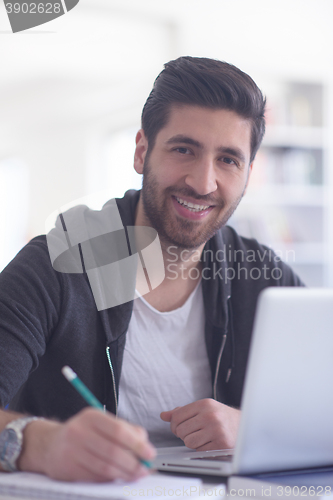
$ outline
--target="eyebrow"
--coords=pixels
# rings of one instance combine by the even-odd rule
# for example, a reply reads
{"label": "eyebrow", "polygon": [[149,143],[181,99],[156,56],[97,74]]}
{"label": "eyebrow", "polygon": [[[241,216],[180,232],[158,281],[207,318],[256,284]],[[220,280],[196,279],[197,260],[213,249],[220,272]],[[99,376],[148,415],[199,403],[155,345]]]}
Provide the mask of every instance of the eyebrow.
{"label": "eyebrow", "polygon": [[[179,143],[191,145],[196,147],[200,149],[204,149],[203,144],[196,140],[184,135],[179,134],[170,138],[165,144],[179,144]],[[241,161],[245,163],[246,161],[245,156],[241,149],[232,147],[224,147],[222,146],[217,149],[218,152],[224,154],[229,154],[237,158]]]}

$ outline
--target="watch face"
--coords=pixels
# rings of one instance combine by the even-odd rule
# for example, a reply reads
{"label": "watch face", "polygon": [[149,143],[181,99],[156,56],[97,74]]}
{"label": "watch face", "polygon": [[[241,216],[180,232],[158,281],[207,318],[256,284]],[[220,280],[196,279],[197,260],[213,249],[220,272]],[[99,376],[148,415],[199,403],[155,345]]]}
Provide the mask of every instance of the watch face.
{"label": "watch face", "polygon": [[18,441],[16,433],[13,429],[5,429],[0,435],[0,459],[7,461],[11,463],[15,462],[16,459],[21,449],[20,443]]}

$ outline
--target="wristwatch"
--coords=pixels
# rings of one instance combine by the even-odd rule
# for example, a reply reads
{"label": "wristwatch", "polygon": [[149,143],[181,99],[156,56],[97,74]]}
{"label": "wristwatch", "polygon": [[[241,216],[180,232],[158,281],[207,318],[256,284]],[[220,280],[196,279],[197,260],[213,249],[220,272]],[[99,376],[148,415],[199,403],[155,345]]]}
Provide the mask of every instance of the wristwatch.
{"label": "wristwatch", "polygon": [[22,450],[23,436],[23,431],[30,422],[41,419],[38,417],[23,417],[12,421],[8,424],[0,434],[0,463],[3,470],[13,472],[18,470],[16,463],[19,456]]}

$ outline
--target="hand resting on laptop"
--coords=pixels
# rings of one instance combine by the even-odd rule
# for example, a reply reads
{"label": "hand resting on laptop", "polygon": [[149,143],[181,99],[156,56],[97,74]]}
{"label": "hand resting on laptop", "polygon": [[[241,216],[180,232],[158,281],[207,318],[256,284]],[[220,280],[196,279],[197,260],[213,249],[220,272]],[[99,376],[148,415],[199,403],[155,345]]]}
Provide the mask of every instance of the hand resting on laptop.
{"label": "hand resting on laptop", "polygon": [[182,439],[187,447],[201,451],[220,449],[230,449],[235,446],[241,412],[237,409],[232,408],[212,399],[202,399],[190,404],[167,411],[162,412],[160,416],[163,421],[170,422],[172,432],[178,437]]}

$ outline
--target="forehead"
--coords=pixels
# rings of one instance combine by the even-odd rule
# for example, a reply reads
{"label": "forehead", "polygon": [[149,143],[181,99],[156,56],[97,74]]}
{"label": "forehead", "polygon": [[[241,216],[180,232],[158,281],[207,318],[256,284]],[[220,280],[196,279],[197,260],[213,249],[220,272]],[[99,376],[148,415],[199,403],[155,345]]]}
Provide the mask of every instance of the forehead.
{"label": "forehead", "polygon": [[161,143],[166,143],[171,137],[179,135],[186,136],[199,142],[205,147],[210,148],[233,147],[237,147],[242,149],[246,156],[250,156],[251,132],[251,121],[232,111],[221,109],[210,109],[197,106],[183,105],[171,106],[167,124],[161,129],[157,135],[156,140]]}

